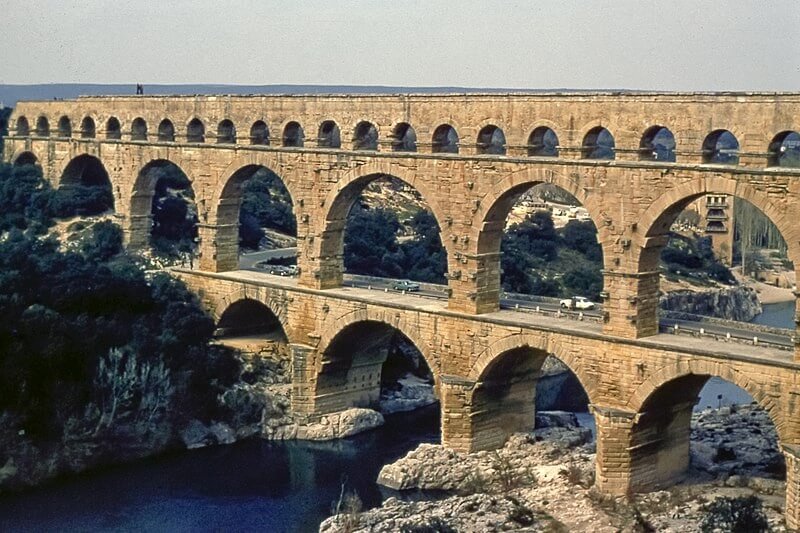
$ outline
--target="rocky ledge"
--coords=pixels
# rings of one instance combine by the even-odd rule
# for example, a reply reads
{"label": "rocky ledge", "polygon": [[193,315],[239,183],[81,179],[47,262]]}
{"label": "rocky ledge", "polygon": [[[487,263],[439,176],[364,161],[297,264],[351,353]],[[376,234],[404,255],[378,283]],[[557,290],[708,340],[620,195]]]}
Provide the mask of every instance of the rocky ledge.
{"label": "rocky ledge", "polygon": [[695,291],[685,290],[669,292],[660,298],[660,308],[669,311],[677,311],[697,315],[707,316],[744,322],[749,322],[763,311],[757,292],[750,286],[738,285],[730,288],[714,289],[703,291]]}

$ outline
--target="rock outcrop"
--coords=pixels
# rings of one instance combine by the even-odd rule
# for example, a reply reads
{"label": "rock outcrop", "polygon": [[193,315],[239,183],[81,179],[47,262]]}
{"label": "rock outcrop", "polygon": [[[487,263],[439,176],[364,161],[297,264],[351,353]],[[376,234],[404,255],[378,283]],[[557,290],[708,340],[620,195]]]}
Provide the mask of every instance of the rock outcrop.
{"label": "rock outcrop", "polygon": [[756,292],[752,287],[738,285],[730,288],[701,291],[672,291],[662,296],[660,300],[661,309],[738,321],[748,322],[763,311]]}

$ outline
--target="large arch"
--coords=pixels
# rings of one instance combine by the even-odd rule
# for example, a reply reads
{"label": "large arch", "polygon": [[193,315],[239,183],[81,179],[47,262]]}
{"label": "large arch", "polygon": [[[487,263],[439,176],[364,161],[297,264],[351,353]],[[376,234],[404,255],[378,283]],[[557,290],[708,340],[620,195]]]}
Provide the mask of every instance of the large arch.
{"label": "large arch", "polygon": [[316,415],[339,411],[352,407],[371,407],[376,405],[380,394],[382,368],[388,354],[387,349],[392,337],[399,334],[416,348],[433,374],[435,391],[439,390],[440,371],[439,363],[430,349],[429,344],[423,341],[418,327],[389,311],[361,309],[341,316],[325,329],[316,350],[319,355],[312,370],[314,377],[313,384],[314,410]]}
{"label": "large arch", "polygon": [[58,183],[58,193],[55,208],[57,216],[94,215],[114,209],[114,194],[109,174],[102,162],[94,155],[82,154],[75,157],[65,166]]}
{"label": "large arch", "polygon": [[[381,161],[369,163],[355,169],[340,179],[334,188],[329,191],[323,203],[326,208],[325,215],[319,222],[318,256],[325,264],[320,266],[325,278],[321,280],[324,287],[329,288],[341,285],[344,262],[343,255],[344,234],[349,213],[354,204],[368,184],[380,178],[394,178],[403,182],[416,190],[430,209],[441,232],[444,212],[436,200],[436,192],[428,188],[424,180],[418,180],[413,172],[405,168]],[[442,238],[442,244],[449,259],[450,255],[447,242]]]}
{"label": "large arch", "polygon": [[506,337],[495,342],[480,355],[470,370],[469,377],[475,384],[471,391],[469,421],[473,450],[486,450],[501,447],[509,436],[516,432],[530,431],[534,428],[536,405],[536,386],[540,376],[540,372],[548,357],[552,356],[564,363],[575,376],[591,403],[594,396],[594,380],[590,380],[584,372],[579,360],[568,351],[562,353],[561,346],[551,346],[551,341],[547,337],[527,334],[519,334]]}
{"label": "large arch", "polygon": [[134,249],[144,248],[150,245],[150,238],[153,227],[153,206],[156,194],[156,187],[166,172],[177,170],[188,179],[189,183],[188,187],[190,196],[194,197],[193,181],[190,175],[179,165],[168,159],[159,158],[150,160],[142,167],[138,173],[131,192],[129,220],[127,229],[129,246]]}
{"label": "large arch", "polygon": [[244,296],[231,302],[215,317],[216,326],[215,337],[221,338],[228,337],[275,336],[288,343],[288,336],[284,322],[277,313],[262,301]]}
{"label": "large arch", "polygon": [[631,413],[635,413],[629,431],[618,431],[616,437],[630,452],[630,479],[629,492],[640,492],[665,488],[680,480],[690,465],[691,416],[700,392],[711,377],[721,378],[746,391],[761,409],[765,410],[776,430],[779,445],[792,443],[787,434],[787,426],[774,397],[742,372],[724,364],[693,359],[686,359],[660,368],[637,388],[628,404]]}
{"label": "large arch", "polygon": [[237,268],[240,249],[240,238],[239,229],[244,186],[259,170],[265,170],[277,177],[288,195],[292,213],[296,220],[295,208],[296,204],[294,195],[286,180],[267,166],[255,163],[242,166],[232,171],[224,182],[217,197],[214,215],[218,227],[237,229],[226,234],[218,233],[216,240],[217,271],[231,270]]}
{"label": "large arch", "polygon": [[17,166],[30,165],[39,165],[39,159],[33,152],[29,151],[23,151],[13,157],[13,165]]}

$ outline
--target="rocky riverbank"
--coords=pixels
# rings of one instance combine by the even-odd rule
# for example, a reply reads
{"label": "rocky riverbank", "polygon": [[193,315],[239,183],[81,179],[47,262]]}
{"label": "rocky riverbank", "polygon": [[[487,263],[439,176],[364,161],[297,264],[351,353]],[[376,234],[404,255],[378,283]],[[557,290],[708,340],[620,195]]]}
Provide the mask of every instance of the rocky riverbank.
{"label": "rocky riverbank", "polygon": [[666,310],[713,317],[744,322],[748,322],[763,311],[757,292],[751,287],[743,285],[738,285],[733,287],[699,291],[683,290],[669,292],[660,297],[660,308]]}
{"label": "rocky riverbank", "polygon": [[588,430],[576,426],[573,416],[543,414],[537,424],[569,426],[542,428],[528,434],[515,434],[501,450],[468,454],[453,452],[438,445],[422,444],[394,463],[385,466],[379,476],[379,483],[399,491],[422,491],[423,501],[404,501],[402,492],[386,500],[380,508],[357,512],[352,509],[324,521],[319,528],[321,533],[420,531],[593,531],[597,532],[642,531],[699,532],[705,505],[720,496],[734,497],[755,494],[762,500],[772,531],[784,531],[781,500],[786,483],[758,476],[771,475],[778,458],[775,435],[766,413],[754,407],[744,406],[737,409],[708,410],[693,416],[691,458],[692,466],[685,482],[668,490],[639,495],[629,500],[601,496],[594,488],[594,449]]}

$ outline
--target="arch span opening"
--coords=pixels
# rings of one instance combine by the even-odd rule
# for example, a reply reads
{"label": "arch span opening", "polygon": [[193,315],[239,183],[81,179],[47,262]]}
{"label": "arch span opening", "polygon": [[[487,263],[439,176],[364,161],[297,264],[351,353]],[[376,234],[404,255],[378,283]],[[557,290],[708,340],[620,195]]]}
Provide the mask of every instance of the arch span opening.
{"label": "arch span opening", "polygon": [[279,319],[269,307],[257,300],[245,298],[234,302],[225,309],[218,320],[214,336],[221,339],[246,338],[268,338],[284,342],[288,342],[286,334]]}
{"label": "arch span opening", "polygon": [[68,163],[59,181],[59,186],[53,202],[53,208],[55,216],[63,218],[75,216],[92,216],[114,210],[114,199],[112,185],[107,171],[101,161],[96,157],[84,154],[76,157]]}
{"label": "arch span opening", "polygon": [[559,141],[555,131],[545,126],[541,126],[534,129],[531,133],[528,140],[528,155],[532,157],[558,157]]}
{"label": "arch span opening", "polygon": [[631,469],[635,474],[632,480],[632,491],[640,492],[665,488],[687,477],[694,483],[703,483],[734,475],[778,479],[785,479],[785,462],[779,447],[778,434],[770,413],[753,401],[753,396],[737,385],[720,377],[704,374],[685,374],[660,384],[643,402],[630,435]]}
{"label": "arch span opening", "polygon": [[393,176],[374,174],[357,180],[346,187],[336,199],[328,214],[328,222],[331,227],[344,227],[338,231],[330,232],[326,245],[334,249],[343,249],[343,265],[346,272],[353,275],[386,278],[373,284],[399,291],[443,291],[445,287],[421,287],[418,283],[446,284],[447,255],[441,241],[439,224],[431,209],[417,190],[405,182]]}
{"label": "arch span opening", "polygon": [[50,133],[49,121],[46,117],[42,116],[37,118],[36,129],[36,135],[39,137],[49,137]]}
{"label": "arch span opening", "polygon": [[396,152],[417,152],[417,137],[414,129],[409,123],[398,123],[395,127],[392,133],[392,150]]}
{"label": "arch span opening", "polygon": [[317,143],[319,147],[328,148],[341,148],[341,136],[339,127],[333,120],[326,120],[320,125]]}
{"label": "arch span opening", "polygon": [[667,162],[676,162],[675,147],[676,145],[674,135],[668,128],[659,125],[655,125],[647,129],[640,142],[640,160],[648,161]]}
{"label": "arch span opening", "polygon": [[186,136],[189,143],[205,143],[205,126],[201,120],[197,118],[193,118],[187,125],[187,132]]}
{"label": "arch span opening", "polygon": [[175,129],[173,123],[168,119],[163,119],[159,125],[158,130],[158,141],[163,142],[175,142]]}
{"label": "arch span opening", "polygon": [[88,116],[82,120],[81,125],[81,129],[80,133],[82,138],[96,138],[96,127],[94,119]]}
{"label": "arch span opening", "polygon": [[594,127],[585,135],[582,145],[582,159],[594,159],[611,160],[615,159],[615,141],[613,136],[609,130],[601,126]]}
{"label": "arch span opening", "polygon": [[140,117],[134,119],[131,126],[131,133],[130,133],[132,141],[146,141],[148,133],[147,130],[147,125],[144,119]]}
{"label": "arch span opening", "polygon": [[719,129],[712,132],[704,139],[702,147],[703,163],[709,164],[732,165],[739,165],[739,141],[730,131],[723,129]]}
{"label": "arch span opening", "polygon": [[479,154],[506,155],[506,139],[502,129],[493,125],[487,125],[478,132],[477,143],[477,150]]}
{"label": "arch span opening", "polygon": [[217,144],[236,144],[236,134],[235,127],[232,121],[228,119],[224,119],[219,124],[217,128]]}
{"label": "arch span opening", "polygon": [[471,425],[475,451],[500,448],[513,433],[556,427],[568,428],[587,443],[591,440],[594,429],[594,418],[588,413],[589,398],[585,389],[573,371],[556,356],[530,346],[521,346],[509,350],[497,356],[483,371],[472,394],[472,410]]}
{"label": "arch span opening", "polygon": [[[386,414],[415,410],[438,403],[438,395],[431,363],[418,348],[401,330],[382,322],[367,320],[351,324],[338,332],[322,354],[321,369],[317,377],[315,395],[316,413],[336,412],[353,407],[371,408]],[[435,419],[429,430],[438,437],[438,406]]]}
{"label": "arch span opening", "polygon": [[355,128],[353,138],[353,150],[374,151],[378,150],[378,142],[379,138],[378,131],[375,125],[367,121],[361,121]]}
{"label": "arch span opening", "polygon": [[251,126],[250,133],[250,141],[252,145],[269,145],[269,130],[267,125],[263,120],[258,120]]}
{"label": "arch span opening", "polygon": [[457,154],[459,151],[459,137],[454,127],[448,124],[444,124],[437,127],[433,134],[432,143],[432,153],[448,153]]}
{"label": "arch span opening", "polygon": [[769,153],[768,166],[791,168],[800,168],[800,133],[793,131],[784,131],[775,136],[769,146]]}
{"label": "arch span opening", "polygon": [[105,128],[106,134],[106,138],[110,140],[117,140],[121,139],[122,135],[121,129],[121,125],[119,121],[116,117],[111,117],[107,120]]}
{"label": "arch span opening", "polygon": [[197,226],[198,214],[191,182],[181,168],[171,161],[160,159],[151,161],[139,172],[131,201],[131,211],[130,246],[136,248],[151,246],[154,252],[170,261],[180,260],[193,267],[193,257],[196,251],[198,236]]}
{"label": "arch span opening", "polygon": [[35,165],[39,164],[38,158],[32,152],[26,151],[19,154],[14,160],[14,166]]}
{"label": "arch span opening", "polygon": [[229,268],[255,269],[281,275],[295,275],[297,270],[285,267],[296,264],[297,226],[292,198],[282,178],[266,167],[258,165],[248,165],[237,170],[228,180],[223,190],[217,210],[217,220],[220,225],[240,228],[237,235],[231,235],[229,240],[222,241],[218,235],[217,258],[229,257]]}
{"label": "arch span opening", "polygon": [[304,132],[302,127],[297,121],[292,121],[285,125],[283,136],[283,147],[296,147],[300,148],[304,146]]}
{"label": "arch span opening", "polygon": [[21,136],[28,136],[30,133],[30,128],[28,120],[25,116],[21,116],[16,119],[16,135]]}
{"label": "arch span opening", "polygon": [[68,116],[63,116],[59,119],[58,126],[58,136],[61,138],[72,138],[72,126],[71,121]]}

